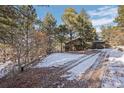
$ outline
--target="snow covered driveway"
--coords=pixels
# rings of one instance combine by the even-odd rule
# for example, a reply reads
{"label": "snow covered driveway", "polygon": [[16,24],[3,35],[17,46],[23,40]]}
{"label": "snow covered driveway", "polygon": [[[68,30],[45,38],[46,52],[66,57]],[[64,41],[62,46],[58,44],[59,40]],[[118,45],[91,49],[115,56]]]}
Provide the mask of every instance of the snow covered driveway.
{"label": "snow covered driveway", "polygon": [[62,77],[70,77],[68,78],[69,80],[78,79],[79,76],[87,70],[94,64],[95,64],[96,60],[100,57],[98,56],[102,53],[99,51],[92,53],[88,55],[84,54],[79,54],[63,53],[56,53],[52,54],[44,59],[44,60],[35,66],[35,68],[46,67],[62,67],[64,68],[60,68],[58,71],[58,73],[63,73]]}
{"label": "snow covered driveway", "polygon": [[82,58],[77,62],[79,62],[81,63],[75,66],[66,72],[70,73],[69,76],[71,76],[67,79],[71,80],[76,79],[79,77],[81,77],[79,76],[83,73],[85,73],[85,71],[89,69],[96,61],[96,60],[100,54],[101,53],[96,53],[98,54],[92,54],[87,56],[87,57]]}

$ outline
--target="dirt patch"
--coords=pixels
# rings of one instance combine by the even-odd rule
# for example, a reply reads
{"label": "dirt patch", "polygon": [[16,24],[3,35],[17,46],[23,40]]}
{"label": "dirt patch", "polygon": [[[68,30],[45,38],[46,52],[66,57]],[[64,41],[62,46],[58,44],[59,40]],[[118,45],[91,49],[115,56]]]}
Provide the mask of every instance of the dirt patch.
{"label": "dirt patch", "polygon": [[30,69],[24,72],[19,74],[13,78],[3,77],[5,78],[0,79],[0,87],[3,88],[42,88],[40,87],[45,88],[80,88],[85,87],[84,83],[85,85],[84,81],[76,80],[67,80],[67,78],[65,77],[61,77],[61,74],[54,74],[57,73],[57,69],[59,68],[54,69],[44,68],[40,69],[42,68],[37,69],[39,68],[34,68]]}
{"label": "dirt patch", "polygon": [[14,78],[10,77],[12,78],[5,77],[1,79],[0,80],[0,87],[3,88],[42,88],[40,87],[47,88],[77,88],[82,87],[84,83],[82,81],[72,80],[68,80],[64,77],[63,76],[62,78],[60,74],[54,74],[58,72],[57,70],[58,68],[53,69],[49,68],[33,68],[31,69],[30,69],[24,72],[20,73],[16,76]]}
{"label": "dirt patch", "polygon": [[97,87],[96,88],[99,87],[100,87],[101,83],[101,80],[103,75],[106,68],[105,67],[101,67],[103,68],[96,69],[89,80],[88,81],[88,87],[93,87],[91,88],[95,87],[93,88]]}
{"label": "dirt patch", "polygon": [[41,83],[42,81],[41,80],[47,76],[51,71],[49,71],[45,69],[33,68],[34,69],[30,69],[26,71],[19,74],[13,78],[12,77],[10,78],[5,77],[1,79],[0,80],[0,87],[4,87],[13,88],[13,87],[20,88],[35,87],[42,87]]}

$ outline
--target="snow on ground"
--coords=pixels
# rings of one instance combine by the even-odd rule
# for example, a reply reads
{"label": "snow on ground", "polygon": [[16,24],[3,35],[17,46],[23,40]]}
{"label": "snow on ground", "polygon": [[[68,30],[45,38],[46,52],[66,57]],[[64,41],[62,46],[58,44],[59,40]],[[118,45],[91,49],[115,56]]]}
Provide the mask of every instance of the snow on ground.
{"label": "snow on ground", "polygon": [[102,87],[111,88],[124,87],[124,67],[118,67],[118,65],[116,65],[117,67],[114,66],[114,67],[111,65],[113,64],[109,65],[109,67],[106,72],[104,77],[103,78],[102,83]]}
{"label": "snow on ground", "polygon": [[12,62],[10,61],[5,62],[7,63],[0,63],[0,78],[4,77],[7,73],[8,74],[10,68],[11,70],[12,66]]}
{"label": "snow on ground", "polygon": [[41,62],[34,67],[53,67],[51,66],[57,67],[61,65],[65,65],[63,64],[73,60],[77,59],[85,55],[81,54],[77,54],[65,53],[64,53],[54,53],[50,55],[43,60],[41,61],[43,62]]}
{"label": "snow on ground", "polygon": [[[78,61],[81,61],[83,62],[81,63],[68,71],[70,73],[69,76],[68,80],[69,78],[69,80],[78,79],[78,76],[79,78],[81,74],[84,73],[85,73],[85,71],[89,69],[96,61],[96,60],[98,57],[100,53],[96,54],[96,55],[92,57],[87,59],[88,60],[83,61],[86,57],[84,58],[83,58]],[[86,56],[88,57],[91,56],[90,54],[89,56]],[[67,76],[66,74],[65,76]]]}
{"label": "snow on ground", "polygon": [[124,52],[120,51],[116,49],[110,49],[112,50],[108,52],[109,54],[109,56],[108,61],[109,59],[108,69],[106,71],[105,75],[103,77],[102,83],[102,87],[112,88],[123,87],[124,87]]}
{"label": "snow on ground", "polygon": [[[83,54],[79,54],[63,53],[54,53],[52,54],[47,57],[41,62],[34,67],[50,67],[54,66],[57,67],[63,65],[68,62],[73,60],[77,59],[79,60],[74,63],[70,65],[74,65],[79,62],[80,64],[77,65],[73,67],[67,71],[67,74],[65,74],[61,77],[68,77],[67,79],[71,80],[76,79],[82,75],[82,73],[86,73],[84,72],[89,69],[96,61],[96,60],[98,57],[100,53],[96,54],[95,56],[91,57],[88,59],[84,61],[85,58],[92,55],[92,54],[85,56]],[[124,52],[119,50],[120,49],[101,49],[102,52],[106,52],[106,55],[110,55],[108,57],[108,63],[106,69],[107,69],[102,78],[102,83],[101,87],[124,87]],[[82,59],[79,59],[80,58]]]}

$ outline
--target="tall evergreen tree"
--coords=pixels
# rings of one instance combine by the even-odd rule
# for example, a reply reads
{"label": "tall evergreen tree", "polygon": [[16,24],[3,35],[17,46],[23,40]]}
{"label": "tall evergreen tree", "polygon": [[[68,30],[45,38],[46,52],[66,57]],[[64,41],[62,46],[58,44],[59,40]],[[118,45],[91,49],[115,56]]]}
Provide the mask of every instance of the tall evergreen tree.
{"label": "tall evergreen tree", "polygon": [[4,41],[4,43],[10,44],[12,46],[13,50],[13,52],[17,55],[14,57],[18,58],[15,60],[18,60],[19,69],[21,69],[21,60],[19,59],[23,59],[22,55],[25,55],[25,61],[28,62],[29,62],[29,52],[31,48],[28,47],[32,46],[28,44],[30,43],[31,45],[31,36],[32,32],[34,29],[34,22],[36,17],[36,13],[34,8],[32,7],[34,6],[1,6],[0,11],[1,11],[0,14],[1,15],[0,20],[1,28],[3,29],[0,29],[0,40]]}
{"label": "tall evergreen tree", "polygon": [[75,19],[77,13],[76,13],[75,9],[71,8],[66,8],[62,17],[62,19],[65,25],[67,26],[70,37],[70,41],[74,38],[73,34],[74,35],[75,21],[74,23]]}
{"label": "tall evergreen tree", "polygon": [[67,39],[67,33],[68,35],[67,30],[68,30],[65,25],[59,25],[56,29],[56,37],[57,41],[62,45],[60,45],[61,49],[61,53],[63,50],[63,45]]}
{"label": "tall evergreen tree", "polygon": [[116,19],[115,18],[115,22],[117,22],[119,27],[122,27],[120,28],[124,30],[124,5],[120,5],[119,7],[118,5],[118,15]]}
{"label": "tall evergreen tree", "polygon": [[54,37],[56,25],[56,20],[55,19],[51,13],[47,13],[45,17],[42,22],[42,30],[45,31],[48,37],[48,45],[47,52],[48,54],[51,53],[54,47],[53,46],[53,42],[55,37]]}
{"label": "tall evergreen tree", "polygon": [[84,11],[86,10],[83,10],[77,15],[76,20],[76,29],[78,33],[78,34],[82,40],[82,44],[84,49],[86,46],[86,42],[89,41],[93,41],[95,36],[94,28],[93,27],[88,14]]}

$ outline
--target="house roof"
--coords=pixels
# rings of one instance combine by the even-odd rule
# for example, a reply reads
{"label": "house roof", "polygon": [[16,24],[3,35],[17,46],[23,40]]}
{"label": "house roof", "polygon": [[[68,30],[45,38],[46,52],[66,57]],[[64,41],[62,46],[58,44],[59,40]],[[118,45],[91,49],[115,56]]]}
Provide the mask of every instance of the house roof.
{"label": "house roof", "polygon": [[78,39],[82,39],[80,37],[76,37],[78,38],[75,38],[71,40],[66,42],[67,43],[72,42]]}
{"label": "house roof", "polygon": [[96,41],[92,41],[98,43],[99,42],[104,43],[106,41],[98,40],[94,40]]}

